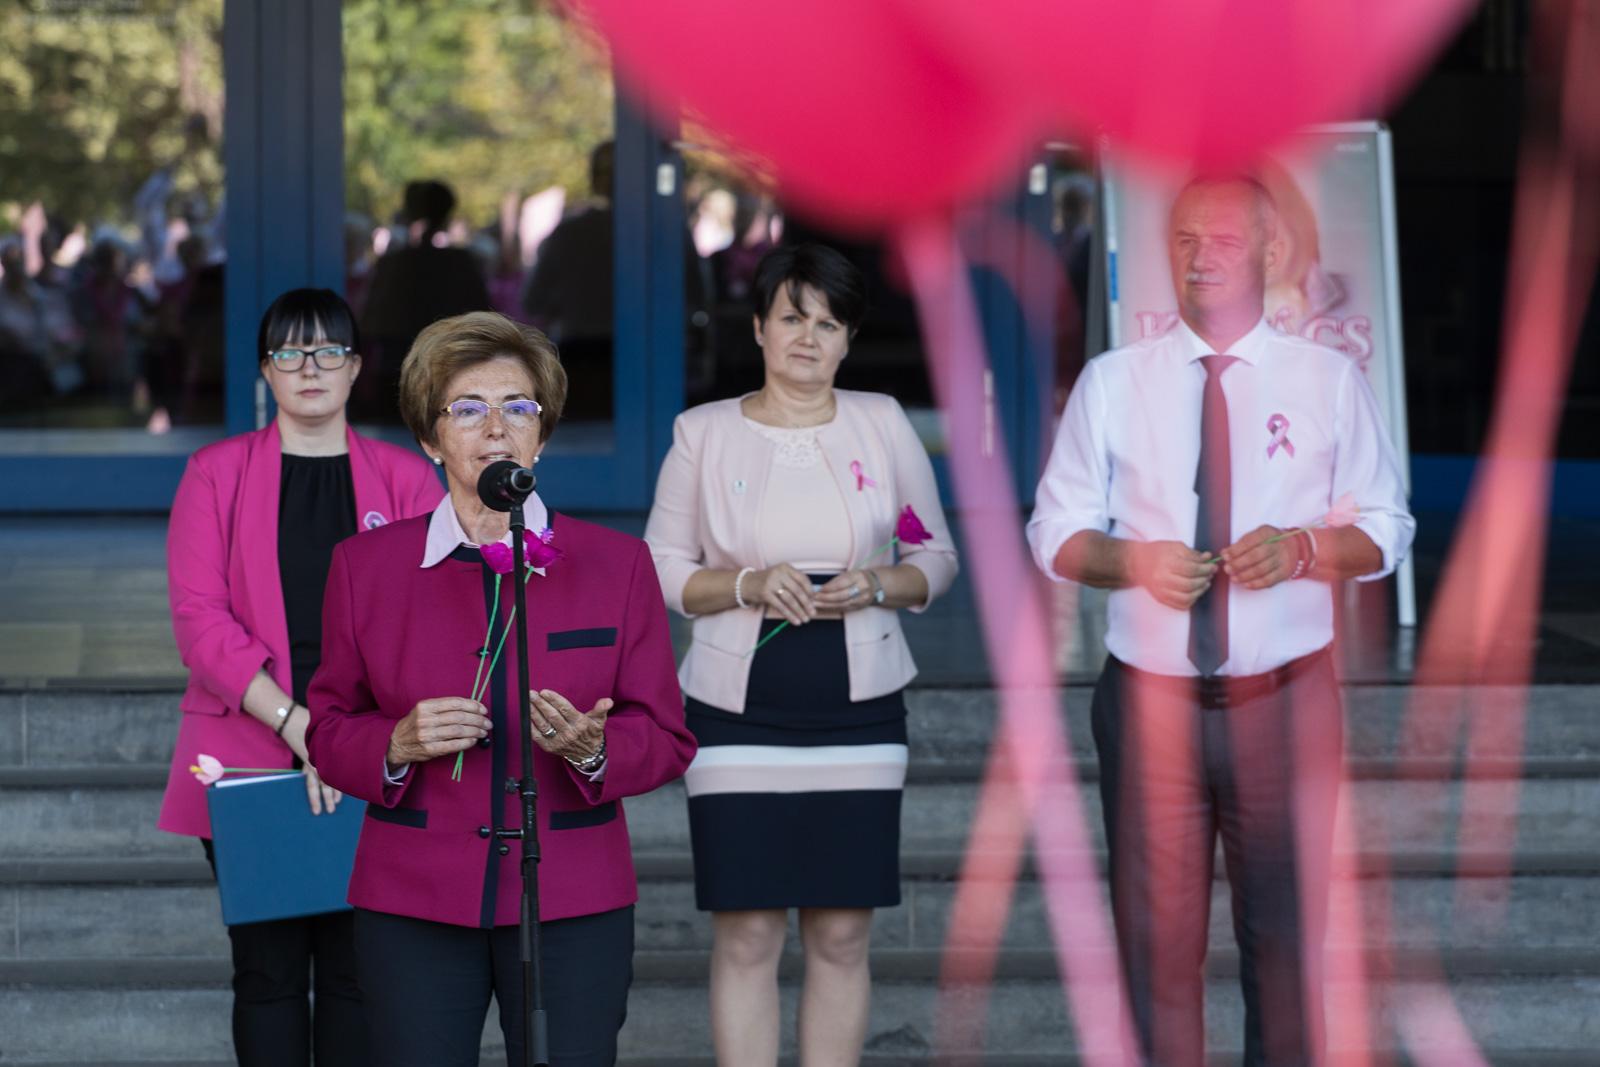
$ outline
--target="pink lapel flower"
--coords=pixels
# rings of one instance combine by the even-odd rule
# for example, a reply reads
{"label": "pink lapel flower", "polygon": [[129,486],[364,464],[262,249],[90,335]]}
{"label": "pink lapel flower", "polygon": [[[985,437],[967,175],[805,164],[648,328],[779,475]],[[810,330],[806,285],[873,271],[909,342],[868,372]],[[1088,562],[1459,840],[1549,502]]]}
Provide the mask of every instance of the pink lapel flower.
{"label": "pink lapel flower", "polygon": [[1322,521],[1322,525],[1331,528],[1341,528],[1353,525],[1358,521],[1360,514],[1360,509],[1357,504],[1353,493],[1345,493],[1336,500],[1332,508],[1326,515]]}
{"label": "pink lapel flower", "polygon": [[554,535],[552,528],[546,527],[535,535],[530,534],[526,543],[526,558],[528,563],[535,568],[544,569],[564,558],[564,552],[553,544]]}
{"label": "pink lapel flower", "polygon": [[896,530],[896,539],[903,544],[920,544],[932,539],[932,534],[927,530],[912,506],[907,504],[898,518]]}
{"label": "pink lapel flower", "polygon": [[494,542],[480,547],[480,551],[485,562],[495,574],[507,574],[513,569],[513,554],[510,546],[500,542]]}
{"label": "pink lapel flower", "polygon": [[225,769],[221,761],[214,757],[206,754],[200,754],[196,756],[197,763],[189,768],[201,784],[205,786],[210,786],[223,777]]}

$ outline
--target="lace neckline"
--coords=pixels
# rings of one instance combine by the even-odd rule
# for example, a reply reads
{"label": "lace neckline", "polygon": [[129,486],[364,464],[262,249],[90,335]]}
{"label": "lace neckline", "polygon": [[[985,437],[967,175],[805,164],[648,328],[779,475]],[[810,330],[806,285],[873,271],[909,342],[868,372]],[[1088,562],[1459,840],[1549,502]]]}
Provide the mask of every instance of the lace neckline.
{"label": "lace neckline", "polygon": [[785,428],[768,425],[744,416],[745,423],[757,433],[775,445],[774,460],[776,465],[791,469],[806,469],[816,466],[822,459],[821,447],[817,439],[818,427]]}

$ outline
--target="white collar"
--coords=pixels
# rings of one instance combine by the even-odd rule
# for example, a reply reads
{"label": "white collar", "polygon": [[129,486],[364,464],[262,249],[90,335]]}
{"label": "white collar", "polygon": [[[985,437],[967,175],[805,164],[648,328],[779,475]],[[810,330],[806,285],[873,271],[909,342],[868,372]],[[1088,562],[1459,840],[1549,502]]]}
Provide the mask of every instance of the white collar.
{"label": "white collar", "polygon": [[[431,515],[421,568],[429,568],[448,557],[460,546],[479,547],[467,536],[447,493]],[[548,526],[549,511],[535,492],[529,496],[523,507],[529,531],[539,531]],[[509,529],[499,542],[511,547],[511,533]],[[534,572],[544,576],[544,568],[533,568]]]}
{"label": "white collar", "polygon": [[1274,331],[1264,318],[1260,319],[1252,329],[1230,346],[1227,352],[1218,353],[1185,322],[1180,318],[1171,335],[1176,342],[1186,362],[1194,362],[1205,356],[1216,354],[1232,356],[1252,365],[1259,365],[1266,352],[1266,346]]}

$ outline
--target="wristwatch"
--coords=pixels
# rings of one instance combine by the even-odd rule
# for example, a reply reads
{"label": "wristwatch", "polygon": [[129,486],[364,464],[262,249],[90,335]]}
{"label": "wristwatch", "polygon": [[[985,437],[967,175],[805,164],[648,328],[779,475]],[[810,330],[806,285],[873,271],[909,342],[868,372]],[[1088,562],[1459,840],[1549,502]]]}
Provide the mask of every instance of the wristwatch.
{"label": "wristwatch", "polygon": [[869,569],[864,572],[872,584],[873,588],[871,595],[872,602],[876,605],[882,605],[886,598],[886,592],[879,578],[876,574],[874,570]]}

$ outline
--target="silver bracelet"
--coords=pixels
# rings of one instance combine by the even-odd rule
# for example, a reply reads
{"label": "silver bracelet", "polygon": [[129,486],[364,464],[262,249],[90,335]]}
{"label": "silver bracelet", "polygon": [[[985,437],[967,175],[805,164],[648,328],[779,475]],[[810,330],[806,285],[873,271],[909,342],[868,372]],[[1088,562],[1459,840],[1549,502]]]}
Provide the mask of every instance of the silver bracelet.
{"label": "silver bracelet", "polygon": [[733,592],[737,607],[741,609],[748,609],[750,606],[744,599],[742,595],[742,582],[744,577],[748,574],[754,572],[754,567],[745,567],[737,573],[735,580]]}

